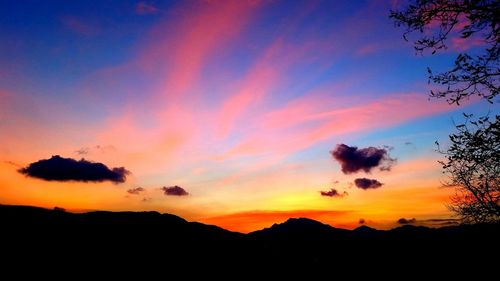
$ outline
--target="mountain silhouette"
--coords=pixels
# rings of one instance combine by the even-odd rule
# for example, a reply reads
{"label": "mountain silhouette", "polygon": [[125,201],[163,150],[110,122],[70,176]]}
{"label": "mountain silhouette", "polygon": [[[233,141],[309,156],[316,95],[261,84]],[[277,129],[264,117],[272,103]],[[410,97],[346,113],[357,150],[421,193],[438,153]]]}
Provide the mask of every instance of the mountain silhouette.
{"label": "mountain silhouette", "polygon": [[379,237],[384,234],[383,233],[383,232],[365,225],[363,225],[356,228],[352,231],[352,235],[354,236],[361,237]]}
{"label": "mountain silhouette", "polygon": [[249,233],[248,236],[261,237],[274,237],[278,238],[291,237],[306,237],[312,235],[323,235],[327,236],[334,235],[344,235],[348,232],[347,230],[335,228],[331,226],[311,219],[305,218],[291,218],[283,223],[275,224],[269,228],[267,228]]}
{"label": "mountain silhouette", "polygon": [[377,230],[363,225],[353,230],[340,229],[306,218],[290,218],[286,222],[246,234],[229,231],[216,226],[187,221],[177,216],[155,212],[117,212],[97,211],[78,214],[67,212],[60,208],[53,210],[27,206],[0,205],[0,237],[3,242],[2,252],[10,263],[29,264],[55,263],[81,272],[88,269],[124,271],[136,268],[189,266],[193,268],[204,266],[213,270],[225,268],[258,271],[292,268],[301,270],[310,269],[328,268],[334,265],[359,263],[371,268],[390,265],[422,263],[432,267],[454,259],[485,265],[496,260],[486,258],[488,253],[499,253],[500,224],[463,225],[434,228],[406,225],[390,230]]}

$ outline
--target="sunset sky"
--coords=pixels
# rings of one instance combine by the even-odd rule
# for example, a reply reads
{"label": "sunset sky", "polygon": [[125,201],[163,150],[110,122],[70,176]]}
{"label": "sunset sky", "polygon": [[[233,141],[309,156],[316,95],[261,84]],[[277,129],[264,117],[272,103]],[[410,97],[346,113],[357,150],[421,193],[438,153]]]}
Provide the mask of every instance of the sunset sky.
{"label": "sunset sky", "polygon": [[[389,10],[401,7],[401,1],[294,1],[263,0],[239,1],[0,1],[0,203],[64,208],[71,211],[102,210],[156,210],[242,232],[256,230],[293,217],[309,217],[337,227],[355,228],[362,218],[367,225],[379,228],[393,228],[399,218],[416,219],[417,224],[429,224],[451,216],[445,205],[453,190],[441,188],[442,176],[435,141],[445,144],[455,122],[461,122],[462,112],[483,113],[490,108],[485,101],[472,101],[460,107],[428,98],[427,67],[440,71],[449,68],[458,52],[477,48],[474,42],[453,40],[446,51],[433,55],[418,55],[388,17]],[[42,179],[20,169],[56,155],[62,157],[101,163],[110,169],[123,166],[128,172],[121,178],[95,181]],[[380,164],[342,171],[342,158],[333,156],[341,144],[383,154]],[[368,188],[355,180],[364,178],[377,181]]]}

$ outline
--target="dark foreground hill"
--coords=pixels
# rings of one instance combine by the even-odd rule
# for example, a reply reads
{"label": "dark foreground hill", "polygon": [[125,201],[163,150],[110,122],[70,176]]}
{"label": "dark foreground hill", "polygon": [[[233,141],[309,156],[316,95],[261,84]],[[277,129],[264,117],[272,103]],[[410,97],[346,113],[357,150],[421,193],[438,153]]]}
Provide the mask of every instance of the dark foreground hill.
{"label": "dark foreground hill", "polygon": [[487,224],[452,226],[435,229],[423,227],[405,226],[387,231],[376,230],[368,227],[362,227],[352,230],[339,229],[305,218],[291,219],[281,224],[276,224],[269,228],[246,234],[231,232],[218,227],[194,222],[189,222],[177,216],[152,212],[93,212],[78,214],[32,207],[0,205],[0,234],[3,256],[8,258],[3,267],[24,265],[28,268],[43,264],[43,269],[49,271],[60,267],[73,269],[83,274],[95,269],[115,270],[120,273],[140,269],[173,271],[187,267],[193,269],[182,272],[197,274],[197,268],[208,268],[215,272],[239,269],[250,275],[259,270],[275,270],[290,274],[297,270],[312,270],[317,273],[326,273],[344,266],[367,268],[411,268],[429,266],[444,269],[444,264],[453,264],[457,266],[494,265],[498,263],[500,224]]}

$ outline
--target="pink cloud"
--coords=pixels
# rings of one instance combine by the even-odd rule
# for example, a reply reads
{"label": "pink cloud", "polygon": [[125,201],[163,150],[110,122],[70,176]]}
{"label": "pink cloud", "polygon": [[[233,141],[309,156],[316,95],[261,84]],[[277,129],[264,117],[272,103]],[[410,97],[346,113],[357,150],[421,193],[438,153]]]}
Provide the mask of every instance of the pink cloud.
{"label": "pink cloud", "polygon": [[226,137],[237,121],[244,113],[248,111],[251,104],[258,101],[270,91],[273,86],[279,83],[279,69],[283,70],[283,66],[276,62],[275,58],[283,49],[281,40],[276,40],[264,53],[254,66],[250,69],[241,83],[237,92],[229,96],[223,103],[218,114],[218,134],[220,138]]}
{"label": "pink cloud", "polygon": [[[176,8],[147,35],[137,57],[127,63],[102,70],[96,75],[114,91],[127,97],[128,92],[116,91],[125,77],[144,79],[155,81],[143,88],[145,92],[133,93],[133,101],[129,101],[122,109],[110,108],[110,113],[96,135],[95,143],[112,144],[120,152],[113,156],[119,163],[127,163],[131,170],[139,174],[160,174],[163,178],[173,174],[172,170],[190,171],[202,164],[217,165],[217,178],[224,178],[227,184],[240,175],[226,164],[246,156],[241,163],[244,172],[262,170],[289,155],[334,137],[390,127],[410,120],[448,110],[427,101],[425,94],[400,94],[378,99],[368,98],[372,95],[337,95],[353,87],[353,83],[359,83],[360,75],[333,86],[321,86],[312,90],[301,90],[291,95],[287,92],[308,83],[308,76],[321,75],[333,64],[335,59],[354,51],[340,44],[331,44],[333,36],[318,31],[304,32],[305,43],[297,43],[291,25],[300,23],[296,18],[284,23],[285,28],[276,39],[257,49],[255,61],[246,69],[237,69],[244,74],[229,85],[218,85],[215,95],[203,88],[208,79],[203,76],[206,67],[217,63],[213,58],[242,46],[235,42],[245,42],[245,26],[259,9],[259,5],[242,1],[190,2]],[[302,80],[293,75],[296,70],[303,71],[314,71],[314,75],[309,72]],[[370,25],[363,22],[361,27],[357,27],[363,37]],[[345,39],[350,43],[359,43],[355,37]],[[94,76],[88,83],[97,84]],[[300,93],[298,98],[289,98]]]}
{"label": "pink cloud", "polygon": [[294,80],[289,77],[296,70],[306,66],[315,65],[315,71],[322,72],[329,66],[331,62],[326,63],[320,59],[320,54],[331,57],[333,52],[331,46],[325,49],[325,40],[316,38],[320,34],[312,33],[307,35],[311,37],[311,42],[306,42],[298,45],[287,42],[288,31],[284,31],[282,36],[272,42],[267,48],[263,50],[260,56],[237,85],[235,91],[230,93],[223,101],[217,113],[217,121],[218,127],[217,134],[220,139],[224,139],[234,132],[235,124],[242,122],[248,123],[248,119],[255,119],[257,115],[266,113],[265,103],[269,102],[278,97],[277,89],[282,86],[292,84],[299,86],[308,80],[300,81]]}
{"label": "pink cloud", "polygon": [[391,42],[388,40],[383,41],[381,40],[376,40],[378,41],[369,42],[365,44],[361,44],[361,46],[355,51],[355,55],[360,56],[365,56],[375,54],[382,51],[392,50],[396,49],[401,46],[401,42]]}
{"label": "pink cloud", "polygon": [[[270,112],[254,124],[248,125],[256,129],[242,138],[239,143],[225,153],[221,159],[228,159],[234,157],[245,156],[272,152],[284,156],[296,152],[333,137],[343,135],[391,127],[414,119],[452,110],[446,103],[429,102],[424,94],[396,94],[390,96],[360,104],[343,108],[342,103],[337,104],[334,96],[329,99],[300,98],[296,101],[291,102],[283,108]],[[330,105],[331,110],[324,109]]]}
{"label": "pink cloud", "polygon": [[148,69],[156,72],[158,67],[164,72],[165,78],[160,90],[164,97],[178,98],[194,87],[198,79],[203,66],[212,55],[226,45],[231,42],[259,7],[259,1],[254,2],[240,1],[218,1],[216,2],[199,2],[187,4],[173,12],[167,20],[158,25],[153,29],[137,62],[142,69]]}
{"label": "pink cloud", "polygon": [[[99,143],[110,143],[125,150],[126,157],[135,162],[141,171],[145,171],[148,161],[163,164],[155,166],[164,168],[170,165],[179,164],[179,161],[169,161],[177,156],[193,162],[195,157],[180,157],[183,152],[189,153],[186,148],[189,143],[194,147],[211,140],[207,135],[207,123],[213,119],[208,109],[196,108],[197,95],[192,90],[202,83],[201,74],[203,67],[207,65],[214,54],[221,52],[232,42],[259,7],[260,1],[218,1],[214,2],[189,2],[173,9],[163,21],[153,27],[140,47],[138,56],[130,62],[98,71],[85,83],[89,86],[87,92],[94,96],[93,86],[105,84],[107,88],[121,89],[120,81],[127,77],[142,77],[157,79],[157,85],[151,85],[150,93],[145,93],[147,98],[142,98],[127,104],[120,110],[113,109],[114,114],[109,117],[98,134]],[[134,95],[138,98],[144,94],[128,93],[129,89],[125,86],[122,95]],[[100,99],[109,97],[103,95]],[[95,83],[96,80],[103,83]]]}
{"label": "pink cloud", "polygon": [[451,39],[451,45],[453,49],[460,52],[465,51],[474,47],[480,46],[484,46],[485,44],[484,40],[479,39],[481,38],[472,37],[466,38],[455,37]]}
{"label": "pink cloud", "polygon": [[382,49],[382,47],[379,42],[374,42],[376,43],[371,43],[363,46],[359,48],[356,52],[358,55],[362,56],[374,53]]}
{"label": "pink cloud", "polygon": [[136,14],[141,15],[145,15],[158,13],[159,11],[159,9],[152,4],[144,2],[140,1],[142,2],[137,3],[135,10]]}
{"label": "pink cloud", "polygon": [[[471,24],[469,19],[464,15],[460,15],[457,23],[448,37],[450,43],[448,47],[451,47],[452,51],[462,52],[474,47],[479,46],[484,46],[485,44],[484,40],[481,39],[474,35],[467,38],[461,38],[461,31],[467,26]],[[439,28],[441,21],[433,20],[426,26],[431,29],[428,33]]]}
{"label": "pink cloud", "polygon": [[98,34],[99,30],[96,26],[84,21],[81,19],[74,16],[65,16],[61,18],[61,22],[65,28],[75,33],[86,36],[93,36]]}

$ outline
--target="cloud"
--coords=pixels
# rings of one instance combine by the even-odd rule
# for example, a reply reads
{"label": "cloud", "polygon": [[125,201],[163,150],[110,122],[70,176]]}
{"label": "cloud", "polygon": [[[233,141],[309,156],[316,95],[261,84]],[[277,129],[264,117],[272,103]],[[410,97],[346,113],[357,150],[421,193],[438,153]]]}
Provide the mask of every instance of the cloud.
{"label": "cloud", "polygon": [[419,222],[427,226],[436,226],[440,227],[441,226],[445,226],[456,225],[460,223],[460,220],[458,219],[447,218],[445,219],[429,219],[421,221],[421,219]]}
{"label": "cloud", "polygon": [[417,147],[416,144],[410,141],[407,141],[403,144],[406,146],[408,146],[414,149],[418,148]]}
{"label": "cloud", "polygon": [[76,154],[79,155],[85,155],[98,153],[107,154],[105,153],[115,152],[116,150],[116,148],[114,146],[110,145],[94,145],[96,146],[88,147],[83,147],[75,151]]}
{"label": "cloud", "polygon": [[136,4],[135,10],[136,14],[141,15],[154,14],[159,12],[159,9],[152,4],[149,4],[145,2],[140,2]]}
{"label": "cloud", "polygon": [[167,187],[163,187],[161,188],[163,191],[165,195],[178,196],[186,196],[190,194],[187,191],[180,187],[176,185],[176,186]]}
{"label": "cloud", "polygon": [[93,36],[98,34],[99,33],[99,29],[95,26],[90,24],[86,21],[84,21],[76,17],[72,16],[65,16],[60,19],[63,26],[67,29],[75,33],[86,36]]}
{"label": "cloud", "polygon": [[22,168],[22,166],[12,161],[3,161],[4,163],[20,168]]}
{"label": "cloud", "polygon": [[384,184],[375,179],[362,178],[358,178],[354,180],[354,183],[358,188],[366,190],[369,189],[375,189],[380,187]]}
{"label": "cloud", "polygon": [[76,154],[81,155],[87,155],[89,152],[89,148],[87,147],[83,147],[75,151]]}
{"label": "cloud", "polygon": [[321,196],[334,197],[338,197],[340,198],[348,195],[349,194],[345,191],[342,193],[338,192],[335,188],[332,188],[328,191],[320,191]]}
{"label": "cloud", "polygon": [[114,168],[110,169],[105,165],[101,163],[88,161],[84,159],[76,160],[69,158],[63,158],[58,155],[52,157],[49,159],[45,159],[29,164],[27,167],[19,169],[18,171],[23,174],[30,177],[38,178],[49,181],[71,181],[96,182],[111,181],[117,183],[125,183],[126,177],[130,172],[123,167]]}
{"label": "cloud", "polygon": [[404,218],[400,218],[397,222],[399,224],[405,225],[408,224],[412,224],[416,222],[416,219],[414,218],[408,219]]}
{"label": "cloud", "polygon": [[386,147],[382,148],[370,147],[359,149],[354,146],[350,146],[343,144],[338,144],[334,150],[330,152],[333,158],[338,161],[341,165],[342,172],[345,174],[355,173],[361,170],[368,173],[374,168],[377,167],[381,170],[389,171],[396,160],[390,157],[388,152],[390,148]]}
{"label": "cloud", "polygon": [[358,222],[360,224],[365,224],[366,222],[364,218],[360,218]]}
{"label": "cloud", "polygon": [[142,192],[146,191],[145,190],[145,189],[141,187],[137,187],[137,188],[128,189],[127,191],[129,194],[138,195]]}

